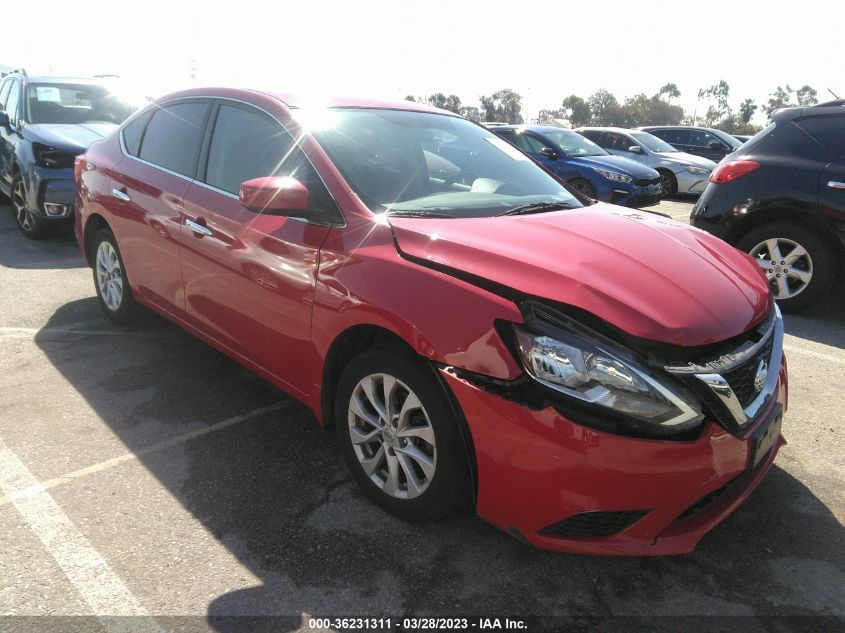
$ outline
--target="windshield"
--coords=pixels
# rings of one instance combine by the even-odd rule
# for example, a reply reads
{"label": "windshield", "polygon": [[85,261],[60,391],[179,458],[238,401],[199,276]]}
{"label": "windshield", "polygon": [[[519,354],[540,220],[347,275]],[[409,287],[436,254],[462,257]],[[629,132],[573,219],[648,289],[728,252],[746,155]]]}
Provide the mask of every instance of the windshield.
{"label": "windshield", "polygon": [[91,85],[72,85],[64,84],[30,84],[27,89],[26,98],[27,122],[34,124],[83,124],[106,123],[121,124],[137,107],[122,100],[103,86]]}
{"label": "windshield", "polygon": [[397,110],[357,109],[333,109],[319,113],[298,111],[296,115],[305,128],[312,133],[361,200],[375,213],[430,215],[441,217],[480,217],[497,215],[528,204],[555,203],[571,207],[583,206],[561,184],[512,145],[487,130],[464,119],[445,115]]}
{"label": "windshield", "polygon": [[651,151],[657,153],[676,153],[679,151],[676,148],[655,136],[646,132],[631,132],[630,135],[639,143]]}
{"label": "windshield", "polygon": [[575,132],[564,130],[544,130],[542,133],[555,143],[566,155],[574,157],[608,155],[608,153],[597,144],[583,136]]}

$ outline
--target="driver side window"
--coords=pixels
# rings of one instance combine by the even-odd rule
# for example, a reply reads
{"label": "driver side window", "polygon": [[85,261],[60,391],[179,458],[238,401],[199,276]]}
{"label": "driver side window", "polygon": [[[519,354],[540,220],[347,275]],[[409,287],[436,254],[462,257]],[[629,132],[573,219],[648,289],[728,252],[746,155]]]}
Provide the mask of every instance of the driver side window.
{"label": "driver side window", "polygon": [[545,146],[540,140],[526,133],[516,135],[516,145],[524,152],[532,154],[540,154],[540,150]]}

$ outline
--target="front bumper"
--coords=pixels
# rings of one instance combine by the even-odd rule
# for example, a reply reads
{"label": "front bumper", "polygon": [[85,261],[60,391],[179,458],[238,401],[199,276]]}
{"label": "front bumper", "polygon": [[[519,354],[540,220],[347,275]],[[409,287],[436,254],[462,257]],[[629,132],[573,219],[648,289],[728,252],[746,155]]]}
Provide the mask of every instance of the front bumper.
{"label": "front bumper", "polygon": [[[552,408],[533,410],[481,388],[444,369],[442,373],[463,411],[471,433],[477,463],[477,490],[476,507],[478,514],[501,529],[540,548],[569,552],[612,555],[662,555],[691,553],[700,539],[737,508],[765,476],[784,440],[779,436],[769,454],[753,470],[749,470],[752,436],[777,405],[786,408],[787,376],[785,363],[781,366],[774,399],[740,439],[710,421],[696,441],[666,441],[625,437],[597,431],[568,420]],[[642,517],[615,534],[600,536],[551,536],[543,530],[584,512],[631,513],[647,511]]]}
{"label": "front bumper", "polygon": [[681,194],[690,194],[699,195],[703,193],[707,186],[709,181],[709,174],[705,176],[692,174],[685,170],[675,174],[677,185],[677,192]]}
{"label": "front bumper", "polygon": [[74,175],[73,168],[54,169],[39,167],[33,167],[28,173],[25,181],[28,207],[43,221],[58,221],[67,219],[73,216],[75,189]]}
{"label": "front bumper", "polygon": [[623,187],[616,187],[612,190],[609,202],[622,206],[640,208],[660,204],[662,190],[659,183],[647,186],[638,186],[632,185],[627,188]]}

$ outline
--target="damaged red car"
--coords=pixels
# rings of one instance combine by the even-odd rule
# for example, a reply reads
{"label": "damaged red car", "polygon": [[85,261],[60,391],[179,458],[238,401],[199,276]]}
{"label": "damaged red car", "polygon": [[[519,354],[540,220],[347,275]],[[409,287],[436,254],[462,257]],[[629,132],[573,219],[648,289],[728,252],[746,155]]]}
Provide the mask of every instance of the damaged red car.
{"label": "damaged red car", "polygon": [[758,266],[747,255],[703,232],[659,215],[602,204],[581,197],[506,141],[462,117],[419,104],[337,99],[316,103],[286,95],[234,89],[194,89],[166,96],[142,110],[77,160],[76,236],[93,273],[97,296],[108,318],[127,323],[141,304],[156,311],[251,369],[310,407],[321,424],[335,429],[352,476],[375,504],[410,521],[430,521],[471,503],[480,516],[518,539],[546,549],[601,554],[649,555],[689,553],[703,536],[737,508],[767,473],[783,441],[780,431],[788,395],[782,319]]}

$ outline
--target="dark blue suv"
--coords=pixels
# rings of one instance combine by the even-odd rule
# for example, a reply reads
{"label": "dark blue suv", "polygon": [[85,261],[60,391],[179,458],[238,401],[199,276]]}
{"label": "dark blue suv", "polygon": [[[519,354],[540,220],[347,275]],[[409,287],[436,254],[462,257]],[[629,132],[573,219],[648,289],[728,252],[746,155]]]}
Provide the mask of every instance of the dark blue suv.
{"label": "dark blue suv", "polygon": [[515,145],[564,180],[581,194],[605,202],[632,207],[642,207],[659,204],[661,196],[661,180],[658,172],[635,161],[610,154],[588,139],[571,130],[548,126],[493,126],[491,131]]}
{"label": "dark blue suv", "polygon": [[27,238],[36,239],[43,237],[51,226],[71,226],[75,188],[73,172],[75,157],[116,128],[135,108],[119,98],[100,80],[29,76],[21,69],[5,77],[0,85],[0,195],[9,196],[18,227]]}

